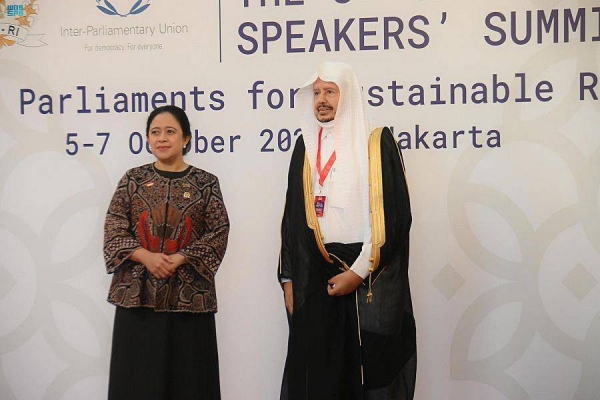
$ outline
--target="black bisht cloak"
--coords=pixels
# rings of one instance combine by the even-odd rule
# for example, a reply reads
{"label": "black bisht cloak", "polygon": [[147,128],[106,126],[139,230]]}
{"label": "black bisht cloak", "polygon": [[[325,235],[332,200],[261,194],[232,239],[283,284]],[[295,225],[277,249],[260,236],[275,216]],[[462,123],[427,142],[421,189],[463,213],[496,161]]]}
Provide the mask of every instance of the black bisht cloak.
{"label": "black bisht cloak", "polygon": [[294,308],[293,316],[288,315],[290,328],[287,357],[280,400],[402,400],[413,399],[416,375],[416,331],[408,279],[409,235],[411,216],[409,196],[401,154],[390,130],[385,127],[380,140],[385,231],[385,243],[381,248],[379,267],[372,275],[372,302],[368,303],[369,278],[353,293],[339,297],[330,297],[327,293],[327,280],[345,269],[340,260],[351,266],[361,250],[362,243],[346,244],[328,243],[325,247],[334,263],[329,263],[321,253],[314,232],[307,223],[303,179],[303,171],[305,160],[305,146],[302,136],[297,139],[290,164],[285,207],[281,230],[282,242],[278,279],[289,278],[293,280]]}

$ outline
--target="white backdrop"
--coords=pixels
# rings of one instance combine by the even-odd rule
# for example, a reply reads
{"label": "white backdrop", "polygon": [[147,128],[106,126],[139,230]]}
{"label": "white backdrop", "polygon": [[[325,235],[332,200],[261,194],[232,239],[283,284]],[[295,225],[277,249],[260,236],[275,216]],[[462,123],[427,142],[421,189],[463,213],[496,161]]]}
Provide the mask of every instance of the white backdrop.
{"label": "white backdrop", "polygon": [[105,301],[110,276],[106,275],[101,253],[103,216],[117,181],[127,168],[153,160],[139,142],[149,108],[172,100],[187,108],[197,144],[186,160],[219,176],[231,220],[230,246],[217,277],[218,306],[217,323],[223,400],[277,399],[286,348],[287,326],[276,270],[287,166],[297,121],[290,91],[299,86],[323,60],[338,60],[353,65],[364,87],[373,124],[392,126],[404,150],[414,215],[411,239],[411,280],[418,333],[418,400],[595,399],[600,391],[600,139],[599,72],[600,10],[597,0],[466,1],[416,0],[153,0],[0,1],[0,399],[105,399],[113,310]]}

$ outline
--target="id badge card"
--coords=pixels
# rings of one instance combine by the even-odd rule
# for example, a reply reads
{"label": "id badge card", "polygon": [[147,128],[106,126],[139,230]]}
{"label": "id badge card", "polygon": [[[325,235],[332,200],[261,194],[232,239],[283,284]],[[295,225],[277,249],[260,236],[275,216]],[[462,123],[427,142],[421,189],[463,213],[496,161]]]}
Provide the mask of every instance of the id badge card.
{"label": "id badge card", "polygon": [[324,211],[326,199],[326,196],[322,195],[318,195],[316,196],[315,197],[315,208],[317,216],[318,217],[323,217],[324,215]]}

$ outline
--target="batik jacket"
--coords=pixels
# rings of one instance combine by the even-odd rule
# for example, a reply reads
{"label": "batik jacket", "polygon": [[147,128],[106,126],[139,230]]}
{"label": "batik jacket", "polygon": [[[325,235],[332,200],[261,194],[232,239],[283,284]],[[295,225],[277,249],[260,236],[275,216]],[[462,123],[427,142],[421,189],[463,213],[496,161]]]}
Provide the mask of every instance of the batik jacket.
{"label": "batik jacket", "polygon": [[[184,172],[172,177],[149,164],[129,170],[121,179],[112,199],[106,216],[104,232],[104,255],[107,272],[114,274],[107,299],[110,303],[124,307],[148,307],[158,311],[183,312],[217,312],[217,304],[214,280],[226,250],[229,230],[229,221],[217,177],[198,168],[190,167]],[[134,251],[142,247],[152,252],[168,254],[178,253],[186,257],[186,263],[180,266],[174,275],[167,279],[156,279],[143,264],[132,261],[130,257]]]}

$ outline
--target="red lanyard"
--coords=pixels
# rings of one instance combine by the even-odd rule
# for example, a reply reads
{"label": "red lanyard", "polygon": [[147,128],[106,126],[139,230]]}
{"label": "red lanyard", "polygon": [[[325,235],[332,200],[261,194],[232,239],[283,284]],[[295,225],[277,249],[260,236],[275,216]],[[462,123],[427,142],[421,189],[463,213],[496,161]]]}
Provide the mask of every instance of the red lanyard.
{"label": "red lanyard", "polygon": [[330,170],[336,159],[336,155],[335,150],[332,154],[329,159],[324,168],[321,168],[321,141],[323,128],[321,126],[318,136],[318,149],[316,163],[316,168],[319,175],[319,183],[322,187],[328,175]]}

